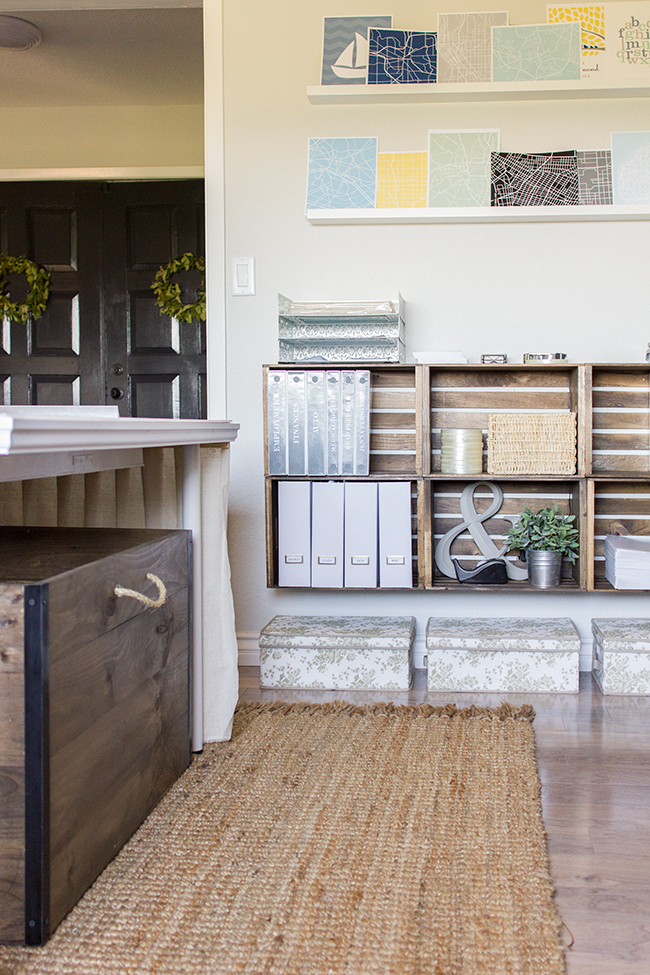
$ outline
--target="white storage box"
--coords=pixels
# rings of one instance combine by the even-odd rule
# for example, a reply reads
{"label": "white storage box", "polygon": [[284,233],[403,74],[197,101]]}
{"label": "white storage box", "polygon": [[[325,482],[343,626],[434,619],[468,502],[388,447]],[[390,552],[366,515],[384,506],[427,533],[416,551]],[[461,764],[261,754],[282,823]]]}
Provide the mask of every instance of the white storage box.
{"label": "white storage box", "polygon": [[259,640],[261,663],[260,685],[270,688],[357,689],[408,689],[412,682],[412,661],[411,650],[415,632],[415,619],[411,617],[276,616],[262,629]]}
{"label": "white storage box", "polygon": [[593,653],[593,670],[594,676],[603,694],[634,695],[643,695],[650,694],[650,619],[601,618],[592,620],[592,630],[594,638]]}
{"label": "white storage box", "polygon": [[579,689],[579,664],[580,636],[573,622],[567,618],[536,619],[520,618],[430,618],[427,625],[426,642],[428,661],[428,687],[430,691],[550,692],[577,693]]}

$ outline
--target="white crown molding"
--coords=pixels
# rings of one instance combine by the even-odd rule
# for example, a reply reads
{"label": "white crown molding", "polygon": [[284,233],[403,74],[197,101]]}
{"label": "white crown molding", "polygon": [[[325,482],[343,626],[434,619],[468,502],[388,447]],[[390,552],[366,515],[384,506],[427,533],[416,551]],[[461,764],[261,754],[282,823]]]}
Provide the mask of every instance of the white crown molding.
{"label": "white crown molding", "polygon": [[155,8],[201,8],[204,0],[0,0],[0,12],[8,11],[18,14],[40,11],[73,10],[136,9]]}
{"label": "white crown molding", "polygon": [[153,166],[151,167],[84,167],[29,169],[31,168],[0,169],[0,181],[70,180],[143,180],[204,178],[204,166]]}

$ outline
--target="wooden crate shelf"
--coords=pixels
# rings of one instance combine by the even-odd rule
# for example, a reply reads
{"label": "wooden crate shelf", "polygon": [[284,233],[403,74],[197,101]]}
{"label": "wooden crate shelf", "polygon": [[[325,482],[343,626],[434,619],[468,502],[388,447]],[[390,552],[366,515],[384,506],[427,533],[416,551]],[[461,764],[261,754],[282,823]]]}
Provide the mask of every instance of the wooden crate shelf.
{"label": "wooden crate shelf", "polygon": [[[561,512],[574,514],[579,523],[582,498],[582,481],[564,479],[527,481],[502,479],[497,482],[503,493],[503,502],[498,514],[480,524],[499,550],[505,546],[509,528],[512,523],[507,516],[517,516],[527,504],[534,510],[556,504]],[[430,480],[433,545],[434,550],[445,534],[463,522],[460,505],[462,492],[468,484],[481,479],[477,476],[470,480]],[[452,541],[451,555],[468,567],[486,559],[471,535],[465,532]],[[573,589],[580,588],[586,582],[581,576],[581,561],[574,566],[567,560],[563,560],[562,585]],[[492,503],[494,496],[489,489],[478,489],[473,496],[473,505],[479,519]],[[452,589],[469,587],[444,575],[434,565],[432,588]],[[536,591],[528,583],[508,580],[507,587],[523,591]],[[506,556],[515,565],[524,567],[517,559],[518,551]],[[504,586],[491,586],[487,588],[503,591]]]}
{"label": "wooden crate shelf", "polygon": [[[498,483],[505,494],[502,514],[518,514],[528,502],[534,509],[553,503],[574,514],[581,533],[581,554],[575,566],[566,561],[561,586],[553,592],[614,591],[604,577],[602,553],[604,533],[620,531],[650,535],[650,363],[579,364],[560,362],[545,365],[411,364],[389,365],[286,364],[265,367],[265,403],[267,369],[369,369],[371,373],[370,480],[412,480],[414,587],[423,590],[443,591],[472,588],[439,574],[434,563],[435,546],[454,517],[458,519],[460,491],[470,482]],[[577,413],[577,451],[575,475],[502,477],[485,473],[465,476],[440,473],[440,430],[447,427],[487,429],[487,415],[492,412],[525,412],[531,410],[559,410]],[[277,483],[284,478],[270,477],[266,469],[267,555],[267,585],[277,586]],[[452,554],[468,561],[480,554],[467,534],[455,541]],[[499,547],[509,525],[497,516],[487,526]],[[508,581],[508,592],[536,592],[528,583]],[[505,587],[486,587],[502,591]]]}

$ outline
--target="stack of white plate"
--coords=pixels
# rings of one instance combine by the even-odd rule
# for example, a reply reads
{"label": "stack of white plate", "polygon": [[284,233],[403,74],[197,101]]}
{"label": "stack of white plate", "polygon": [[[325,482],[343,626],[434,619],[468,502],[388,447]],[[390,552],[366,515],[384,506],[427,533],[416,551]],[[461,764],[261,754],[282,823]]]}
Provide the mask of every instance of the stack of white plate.
{"label": "stack of white plate", "polygon": [[483,446],[482,431],[478,429],[441,429],[441,472],[449,474],[475,474],[482,473],[483,465]]}

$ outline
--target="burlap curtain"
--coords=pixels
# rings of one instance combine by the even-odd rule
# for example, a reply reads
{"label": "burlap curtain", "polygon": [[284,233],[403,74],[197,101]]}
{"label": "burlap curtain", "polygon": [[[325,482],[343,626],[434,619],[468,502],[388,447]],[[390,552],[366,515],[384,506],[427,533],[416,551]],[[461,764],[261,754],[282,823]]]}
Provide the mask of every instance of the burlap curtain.
{"label": "burlap curtain", "polygon": [[18,526],[152,528],[174,529],[181,526],[181,510],[182,448],[147,448],[143,452],[145,466],[99,472],[3,483],[2,488],[3,503],[0,507],[0,524]]}

